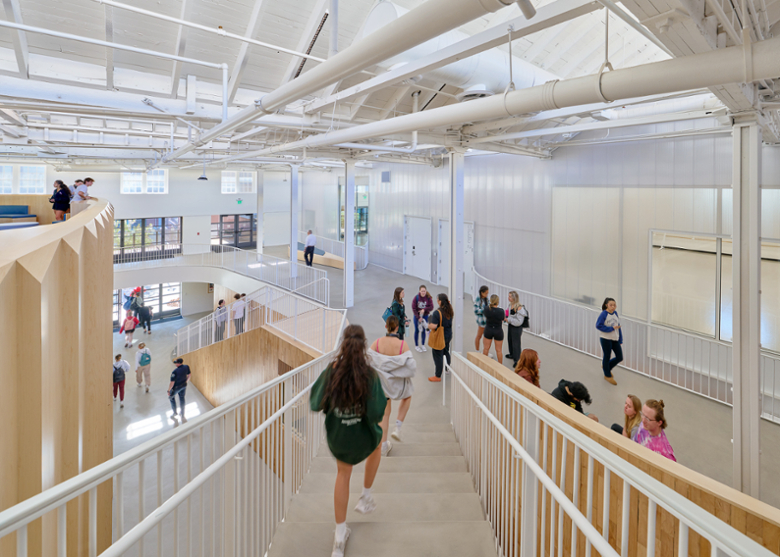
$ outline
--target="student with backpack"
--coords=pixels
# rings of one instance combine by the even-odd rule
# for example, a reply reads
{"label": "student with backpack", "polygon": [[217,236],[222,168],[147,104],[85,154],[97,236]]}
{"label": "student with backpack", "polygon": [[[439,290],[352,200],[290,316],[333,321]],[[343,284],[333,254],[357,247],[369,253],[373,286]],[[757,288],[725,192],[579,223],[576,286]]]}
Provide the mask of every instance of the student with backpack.
{"label": "student with backpack", "polygon": [[120,401],[120,408],[124,408],[123,399],[124,401],[125,385],[126,373],[130,371],[130,365],[126,360],[122,360],[121,354],[116,354],[113,366],[113,397],[115,402],[119,391]]}
{"label": "student with backpack", "polygon": [[343,331],[343,338],[337,355],[313,385],[310,396],[310,410],[325,413],[325,425],[327,442],[331,453],[337,460],[337,475],[334,491],[334,505],[336,528],[331,557],[343,557],[347,541],[351,532],[346,523],[352,467],[366,460],[363,492],[354,510],[364,514],[372,512],[376,507],[371,491],[381,458],[381,447],[382,431],[380,424],[385,414],[386,398],[379,376],[370,366],[364,330],[360,325],[350,325]]}
{"label": "student with backpack", "polygon": [[509,353],[505,356],[513,361],[513,367],[517,367],[522,351],[521,345],[523,328],[528,328],[528,313],[525,307],[520,303],[517,291],[510,291],[508,295],[508,299],[510,306],[506,313],[506,317],[508,325],[507,335],[508,339]]}
{"label": "student with backpack", "polygon": [[399,320],[398,337],[400,340],[404,340],[404,337],[406,328],[409,324],[409,320],[407,317],[404,302],[404,297],[405,293],[403,287],[397,287],[394,292],[393,300],[389,309],[392,315],[393,315]]}
{"label": "student with backpack", "polygon": [[148,393],[151,382],[151,376],[150,372],[151,362],[151,352],[143,342],[138,345],[139,350],[136,354],[136,365],[137,363],[136,373],[137,387],[142,387],[142,379],[144,380],[146,387],[146,393]]}
{"label": "student with backpack", "polygon": [[132,347],[133,340],[133,336],[135,329],[139,323],[139,319],[133,316],[131,311],[128,309],[126,316],[123,321],[119,331],[120,334],[125,333],[125,348]]}

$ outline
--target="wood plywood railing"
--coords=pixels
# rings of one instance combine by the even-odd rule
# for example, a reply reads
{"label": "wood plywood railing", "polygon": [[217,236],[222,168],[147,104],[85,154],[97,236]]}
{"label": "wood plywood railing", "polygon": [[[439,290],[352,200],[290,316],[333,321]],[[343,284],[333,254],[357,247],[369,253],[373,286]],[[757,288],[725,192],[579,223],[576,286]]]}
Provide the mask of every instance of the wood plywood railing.
{"label": "wood plywood railing", "polygon": [[[493,360],[477,353],[468,353],[468,361],[607,449],[777,555],[780,555],[780,510],[663,457],[593,421],[564,405],[542,390],[533,386]],[[578,449],[566,451],[565,462],[562,456],[563,439],[556,435],[554,452],[552,429],[544,425],[540,432],[540,442],[547,441],[547,455],[557,455],[556,459],[548,459],[546,471],[571,499],[576,488],[579,494],[578,505],[581,512],[592,517],[592,522],[598,531],[605,532],[602,520],[605,503],[603,495],[605,482],[604,467],[597,462],[593,466],[593,488],[592,507],[588,509],[586,498],[582,496],[588,489],[588,455]],[[647,556],[648,498],[632,488],[626,528],[628,534],[627,553],[629,557]],[[667,511],[658,507],[656,517],[655,556],[679,556],[678,520]],[[608,541],[619,553],[623,543],[623,481],[613,474],[610,479]],[[576,544],[576,555],[585,555],[585,538],[580,532],[573,540],[570,518],[564,517],[561,555],[573,555],[572,544]],[[687,556],[710,556],[710,543],[691,530],[689,538]],[[497,416],[517,439],[522,439],[522,417],[498,412]],[[538,524],[550,532],[551,502],[548,496],[543,506],[540,498]],[[521,498],[519,489],[497,497]],[[544,548],[543,555],[549,555],[551,550],[549,542]]]}
{"label": "wood plywood railing", "polygon": [[[112,288],[113,207],[106,201],[94,200],[80,214],[61,224],[0,232],[0,355],[0,420],[3,430],[0,439],[0,510],[4,510],[112,458],[112,381],[108,366],[112,360],[110,303]],[[86,555],[87,542],[86,495],[67,505],[67,555]],[[50,512],[29,525],[29,556],[56,555],[56,516]],[[98,551],[111,544],[111,485],[98,488]],[[3,203],[30,205],[31,212],[52,216],[48,196],[15,196],[3,196]],[[0,540],[0,555],[12,554],[13,535]]]}

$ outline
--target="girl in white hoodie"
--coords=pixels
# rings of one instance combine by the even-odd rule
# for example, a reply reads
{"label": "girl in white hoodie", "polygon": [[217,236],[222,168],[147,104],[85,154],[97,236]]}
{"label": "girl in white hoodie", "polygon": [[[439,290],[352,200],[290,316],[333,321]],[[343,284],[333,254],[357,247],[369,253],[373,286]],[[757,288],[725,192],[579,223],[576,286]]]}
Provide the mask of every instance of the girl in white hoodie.
{"label": "girl in white hoodie", "polygon": [[416,372],[417,367],[409,345],[398,337],[399,320],[394,316],[390,316],[386,322],[387,335],[376,340],[369,349],[368,354],[371,366],[379,375],[387,399],[387,403],[382,424],[383,435],[382,440],[382,456],[386,456],[392,448],[392,443],[387,439],[391,409],[391,400],[400,400],[396,425],[391,437],[397,441],[401,441],[401,430],[403,422],[410,407],[413,390],[412,379]]}

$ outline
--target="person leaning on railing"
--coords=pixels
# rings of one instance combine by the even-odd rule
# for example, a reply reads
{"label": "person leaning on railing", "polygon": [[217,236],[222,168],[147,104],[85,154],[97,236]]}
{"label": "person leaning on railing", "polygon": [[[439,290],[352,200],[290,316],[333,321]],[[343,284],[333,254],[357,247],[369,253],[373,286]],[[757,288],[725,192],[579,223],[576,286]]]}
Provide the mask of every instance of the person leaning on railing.
{"label": "person leaning on railing", "polygon": [[624,426],[617,424],[612,424],[611,429],[632,440],[636,440],[636,436],[642,421],[641,413],[642,403],[640,399],[634,395],[628,394],[624,406],[625,423]]}
{"label": "person leaning on railing", "polygon": [[224,340],[225,327],[226,325],[228,311],[224,299],[220,299],[217,307],[214,313],[216,317],[214,317],[216,326],[215,337],[215,341],[218,342]]}
{"label": "person leaning on railing", "polygon": [[541,363],[540,357],[537,352],[531,349],[525,349],[521,353],[517,364],[515,368],[515,373],[536,387],[540,387],[539,374]]}
{"label": "person leaning on railing", "polygon": [[644,402],[642,409],[642,421],[636,436],[635,441],[641,445],[659,454],[676,462],[676,458],[673,450],[664,431],[668,424],[664,415],[664,404],[663,400],[655,400],[651,399]]}
{"label": "person leaning on railing", "polygon": [[581,382],[572,382],[561,379],[557,388],[552,391],[551,395],[555,398],[572,408],[578,412],[597,422],[599,421],[596,415],[584,412],[582,405],[583,403],[590,405],[592,401],[587,388]]}

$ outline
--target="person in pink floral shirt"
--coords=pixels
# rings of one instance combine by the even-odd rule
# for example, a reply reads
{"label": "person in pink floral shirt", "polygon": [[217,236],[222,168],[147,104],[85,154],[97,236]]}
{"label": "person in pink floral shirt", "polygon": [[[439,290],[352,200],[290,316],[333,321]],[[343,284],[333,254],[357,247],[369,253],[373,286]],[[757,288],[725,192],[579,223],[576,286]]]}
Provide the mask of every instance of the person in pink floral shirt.
{"label": "person in pink floral shirt", "polygon": [[668,424],[664,415],[664,405],[663,400],[655,400],[651,399],[644,402],[642,409],[642,422],[633,440],[645,447],[671,460],[676,461],[673,449],[666,436],[664,430]]}

